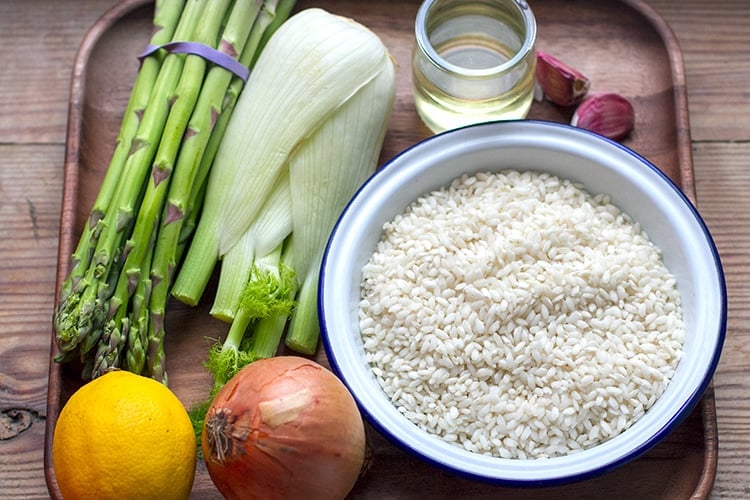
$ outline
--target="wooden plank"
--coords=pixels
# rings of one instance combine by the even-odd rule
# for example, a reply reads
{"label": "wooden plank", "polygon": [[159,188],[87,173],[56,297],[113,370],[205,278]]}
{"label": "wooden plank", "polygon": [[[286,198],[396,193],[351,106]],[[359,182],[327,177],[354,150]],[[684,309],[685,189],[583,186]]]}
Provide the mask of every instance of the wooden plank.
{"label": "wooden plank", "polygon": [[62,178],[61,161],[63,150],[62,145],[0,145],[0,158],[4,159],[0,173],[0,185],[2,189],[2,202],[0,208],[0,281],[3,285],[0,289],[0,322],[3,341],[0,341],[0,366],[4,372],[0,379],[0,410],[17,405],[43,414],[45,409],[47,366],[40,357],[48,357],[49,345],[48,330],[52,312],[53,294],[57,253]]}
{"label": "wooden plank", "polygon": [[750,155],[750,143],[699,143],[694,148],[695,162],[702,167],[696,171],[697,188],[699,195],[698,206],[713,235],[720,253],[725,271],[729,298],[729,315],[728,334],[718,369],[714,378],[719,434],[718,472],[714,487],[712,498],[747,498],[750,493],[750,472],[748,468],[750,425],[750,401],[748,397],[748,376],[750,372],[750,285],[750,201],[747,196],[750,185],[750,171],[747,167],[747,159]]}
{"label": "wooden plank", "polygon": [[687,74],[688,97],[692,136],[695,141],[747,140],[750,133],[750,100],[747,93],[747,86],[750,79],[750,53],[748,49],[748,34],[750,30],[750,4],[744,0],[718,0],[710,2],[695,0],[649,0],[650,4],[668,21],[680,42]]}
{"label": "wooden plank", "polygon": [[44,498],[47,494],[43,468],[43,457],[48,365],[50,347],[49,326],[53,306],[62,178],[61,162],[64,150],[62,145],[0,145],[0,187],[2,194],[0,205],[0,325],[0,465],[0,496],[4,498]]}
{"label": "wooden plank", "polygon": [[64,143],[70,78],[75,52],[86,30],[116,0],[57,1],[39,0],[3,0],[0,4],[0,60],[2,64],[0,75],[0,142]]}

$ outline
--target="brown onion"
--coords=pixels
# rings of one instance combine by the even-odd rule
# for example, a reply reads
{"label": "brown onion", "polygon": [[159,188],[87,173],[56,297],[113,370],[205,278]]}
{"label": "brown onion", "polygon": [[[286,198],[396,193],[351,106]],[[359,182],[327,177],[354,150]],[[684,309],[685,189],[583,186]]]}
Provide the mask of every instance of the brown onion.
{"label": "brown onion", "polygon": [[246,366],[219,391],[210,405],[203,430],[202,446],[209,475],[220,492],[228,499],[277,498],[331,499],[344,498],[354,486],[364,463],[365,437],[363,421],[353,398],[341,381],[331,372],[315,362],[297,356],[280,356],[257,361]]}

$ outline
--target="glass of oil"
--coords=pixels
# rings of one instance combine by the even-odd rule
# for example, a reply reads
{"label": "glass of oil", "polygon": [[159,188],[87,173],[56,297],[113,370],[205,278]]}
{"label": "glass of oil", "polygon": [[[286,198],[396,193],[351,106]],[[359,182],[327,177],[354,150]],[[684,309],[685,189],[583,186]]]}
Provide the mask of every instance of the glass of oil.
{"label": "glass of oil", "polygon": [[536,59],[535,45],[536,33],[536,21],[529,5],[524,0],[426,0],[421,5],[416,16],[415,27],[416,42],[412,56],[412,77],[416,109],[423,122],[435,133],[479,122],[525,118],[533,100]]}

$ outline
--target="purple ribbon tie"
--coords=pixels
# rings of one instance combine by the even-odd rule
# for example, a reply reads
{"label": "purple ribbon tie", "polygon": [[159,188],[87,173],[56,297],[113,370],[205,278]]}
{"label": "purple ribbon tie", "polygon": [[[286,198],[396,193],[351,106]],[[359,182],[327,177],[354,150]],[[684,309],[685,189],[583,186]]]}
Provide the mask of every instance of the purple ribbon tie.
{"label": "purple ribbon tie", "polygon": [[137,59],[141,60],[153,54],[160,49],[164,49],[170,52],[197,55],[229,71],[246,82],[249,76],[249,69],[240,63],[235,59],[221,52],[214,48],[198,42],[188,42],[178,41],[160,45],[148,45],[146,49]]}

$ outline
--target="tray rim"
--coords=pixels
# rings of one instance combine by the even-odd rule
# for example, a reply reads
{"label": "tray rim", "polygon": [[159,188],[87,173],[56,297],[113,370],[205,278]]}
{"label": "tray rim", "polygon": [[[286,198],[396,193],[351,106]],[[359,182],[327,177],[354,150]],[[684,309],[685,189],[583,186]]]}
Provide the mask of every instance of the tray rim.
{"label": "tray rim", "polygon": [[[154,0],[122,0],[100,16],[85,34],[76,53],[71,77],[66,136],[63,180],[56,274],[54,307],[56,308],[60,289],[67,274],[67,265],[72,249],[74,237],[68,230],[74,223],[79,185],[80,140],[82,132],[82,108],[86,93],[85,77],[88,59],[102,36],[122,18],[136,10],[150,4]],[[676,129],[676,140],[677,166],[681,176],[679,184],[680,188],[694,205],[698,205],[693,169],[689,114],[684,64],[680,44],[673,30],[662,16],[644,0],[617,0],[642,16],[659,36],[666,49],[670,66]],[[58,352],[53,329],[50,329],[50,355],[47,392],[43,467],[48,490],[52,498],[61,498],[52,463],[52,441],[54,429],[61,407],[62,369],[53,359]],[[691,498],[704,499],[710,496],[716,476],[718,457],[718,434],[714,387],[712,381],[707,388],[696,411],[700,408],[702,421],[704,450],[702,470]]]}

